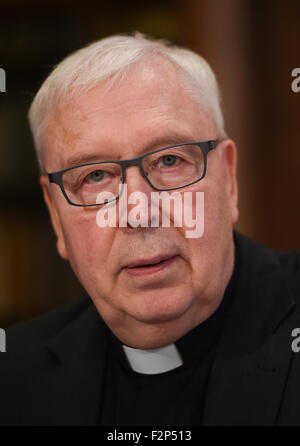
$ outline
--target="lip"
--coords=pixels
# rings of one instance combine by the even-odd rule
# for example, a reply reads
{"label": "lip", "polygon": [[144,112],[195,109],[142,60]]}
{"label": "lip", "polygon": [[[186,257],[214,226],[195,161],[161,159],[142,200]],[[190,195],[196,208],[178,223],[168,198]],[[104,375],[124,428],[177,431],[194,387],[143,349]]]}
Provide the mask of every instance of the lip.
{"label": "lip", "polygon": [[164,269],[171,265],[176,259],[179,256],[175,255],[162,255],[147,259],[142,259],[128,263],[123,269],[131,275],[138,276],[152,274]]}

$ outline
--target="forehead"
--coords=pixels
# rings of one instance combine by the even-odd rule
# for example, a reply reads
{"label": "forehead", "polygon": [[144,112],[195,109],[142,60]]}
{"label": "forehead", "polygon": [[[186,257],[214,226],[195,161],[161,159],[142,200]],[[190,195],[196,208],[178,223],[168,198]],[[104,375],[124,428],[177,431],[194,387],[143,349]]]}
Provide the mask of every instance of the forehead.
{"label": "forehead", "polygon": [[150,61],[143,60],[136,64],[126,77],[111,84],[111,80],[103,81],[89,91],[78,96],[73,96],[69,103],[56,107],[51,117],[46,137],[46,152],[45,157],[53,170],[68,167],[69,159],[84,152],[88,155],[99,152],[99,157],[109,159],[130,158],[138,155],[140,151],[155,149],[157,145],[164,145],[198,139],[209,139],[215,136],[214,124],[210,118],[192,97],[192,93],[185,90],[182,84],[178,71],[171,62],[161,58],[155,58]]}

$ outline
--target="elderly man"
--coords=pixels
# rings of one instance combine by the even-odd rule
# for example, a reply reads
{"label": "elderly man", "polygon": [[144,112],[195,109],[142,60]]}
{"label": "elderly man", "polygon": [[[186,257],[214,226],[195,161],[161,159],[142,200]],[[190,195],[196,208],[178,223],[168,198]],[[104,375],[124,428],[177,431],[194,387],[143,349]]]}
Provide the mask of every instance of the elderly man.
{"label": "elderly man", "polygon": [[[138,35],[133,36],[114,36],[94,43],[72,54],[59,64],[46,80],[34,99],[29,115],[41,170],[40,181],[56,235],[58,253],[68,261],[87,292],[86,296],[47,315],[11,328],[7,333],[7,352],[1,355],[0,383],[1,395],[0,424],[31,425],[249,425],[300,424],[300,398],[293,393],[300,383],[298,355],[293,355],[291,331],[300,324],[297,303],[299,299],[299,254],[270,251],[232,230],[238,218],[235,143],[226,136],[215,77],[207,63],[199,56],[188,50]],[[186,217],[188,212],[195,225],[202,221],[201,230],[194,234]],[[170,198],[168,209],[163,206],[163,198]],[[170,224],[163,224],[166,213]]]}

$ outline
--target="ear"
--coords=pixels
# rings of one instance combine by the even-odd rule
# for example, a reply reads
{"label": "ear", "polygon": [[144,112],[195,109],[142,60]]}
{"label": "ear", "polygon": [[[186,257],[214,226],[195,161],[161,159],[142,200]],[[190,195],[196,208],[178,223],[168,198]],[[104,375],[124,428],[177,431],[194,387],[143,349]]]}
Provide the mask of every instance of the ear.
{"label": "ear", "polygon": [[222,163],[225,168],[226,180],[226,190],[230,205],[233,225],[237,221],[239,216],[238,203],[238,193],[237,176],[236,172],[237,168],[237,151],[236,146],[233,140],[229,139],[224,139],[219,145],[217,150],[221,153]]}
{"label": "ear", "polygon": [[49,181],[47,175],[41,175],[40,180],[40,184],[42,188],[44,199],[48,208],[53,228],[57,237],[57,249],[61,257],[67,260],[68,258],[65,241],[64,234],[58,212],[50,192],[49,187]]}

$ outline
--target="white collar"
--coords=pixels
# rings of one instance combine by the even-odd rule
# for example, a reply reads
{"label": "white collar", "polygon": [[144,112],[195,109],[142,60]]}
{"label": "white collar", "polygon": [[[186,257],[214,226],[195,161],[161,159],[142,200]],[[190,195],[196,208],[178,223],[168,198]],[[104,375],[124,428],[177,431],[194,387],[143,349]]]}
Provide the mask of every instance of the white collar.
{"label": "white collar", "polygon": [[157,374],[166,372],[174,369],[182,365],[183,363],[181,356],[178,349],[174,343],[164,347],[156,349],[151,349],[147,350],[137,349],[124,345],[122,345],[123,349],[132,369],[136,372],[144,374]]}

